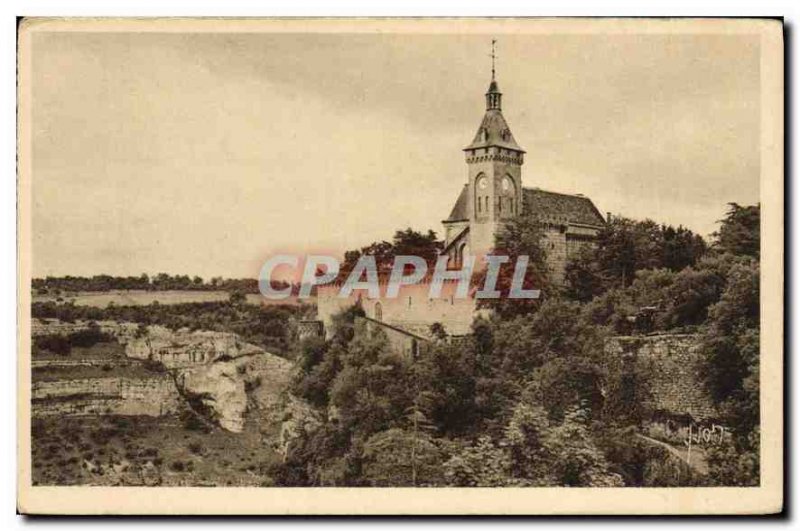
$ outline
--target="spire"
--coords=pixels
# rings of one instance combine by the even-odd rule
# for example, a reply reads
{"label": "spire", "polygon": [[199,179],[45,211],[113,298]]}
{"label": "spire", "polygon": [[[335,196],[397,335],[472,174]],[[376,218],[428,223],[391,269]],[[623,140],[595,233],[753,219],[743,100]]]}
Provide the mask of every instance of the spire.
{"label": "spire", "polygon": [[499,89],[496,79],[496,39],[492,39],[492,52],[490,56],[492,60],[492,78],[486,96],[486,112],[479,128],[472,142],[463,150],[467,151],[494,146],[523,153],[524,151],[516,142],[501,112],[501,104],[502,94]]}
{"label": "spire", "polygon": [[492,63],[492,74],[491,81],[488,92],[486,94],[486,110],[501,110],[501,104],[502,94],[499,90],[499,88],[495,78],[496,76],[496,69],[495,67],[496,55],[495,51],[496,39],[492,39],[492,51],[491,55]]}
{"label": "spire", "polygon": [[492,60],[492,81],[496,80],[495,79],[495,58],[496,60],[495,49],[496,39],[492,39],[492,52],[491,56]]}

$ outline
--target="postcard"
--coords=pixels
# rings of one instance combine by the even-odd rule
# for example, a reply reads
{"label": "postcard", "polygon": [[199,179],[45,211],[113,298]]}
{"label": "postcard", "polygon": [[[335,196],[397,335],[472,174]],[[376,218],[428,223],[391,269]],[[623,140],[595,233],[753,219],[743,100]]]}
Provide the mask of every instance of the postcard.
{"label": "postcard", "polygon": [[778,19],[478,19],[224,19],[24,18],[18,26],[18,264],[18,511],[27,514],[268,514],[313,515],[770,514],[783,509],[783,90],[783,24]]}

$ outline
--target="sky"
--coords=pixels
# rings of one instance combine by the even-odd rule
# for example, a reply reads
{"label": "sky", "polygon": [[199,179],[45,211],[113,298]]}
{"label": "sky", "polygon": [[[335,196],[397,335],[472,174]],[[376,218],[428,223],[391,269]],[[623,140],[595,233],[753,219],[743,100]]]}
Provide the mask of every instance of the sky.
{"label": "sky", "polygon": [[[337,253],[391,237],[395,230],[408,227],[439,232],[468,175],[463,151],[480,125],[491,68],[489,34],[391,34],[39,32],[32,39],[32,110],[33,276],[161,273],[255,278],[265,258],[279,252],[327,251]],[[707,237],[730,203],[754,204],[759,201],[760,98],[758,37],[745,35],[519,34],[498,36],[497,77],[503,96],[503,112],[518,143],[527,151],[522,177],[524,186],[589,196],[601,212],[685,226]]]}

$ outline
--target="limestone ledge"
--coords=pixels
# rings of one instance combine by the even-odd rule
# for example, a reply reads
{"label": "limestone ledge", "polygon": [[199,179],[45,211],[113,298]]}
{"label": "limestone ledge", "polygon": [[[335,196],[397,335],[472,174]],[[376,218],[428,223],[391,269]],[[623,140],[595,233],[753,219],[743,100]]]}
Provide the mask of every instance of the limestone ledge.
{"label": "limestone ledge", "polygon": [[35,382],[32,387],[32,396],[33,416],[66,415],[136,415],[159,416],[176,412],[180,404],[179,396],[169,375],[154,374],[152,378],[145,379],[117,377],[55,380]]}
{"label": "limestone ledge", "polygon": [[77,321],[73,323],[66,323],[52,319],[32,319],[32,337],[55,334],[66,335],[95,326],[102,332],[110,335],[125,346],[125,355],[131,358],[144,359],[160,362],[167,368],[180,368],[209,363],[223,357],[235,358],[242,355],[258,353],[260,349],[241,340],[236,334],[216,331],[192,331],[185,329],[174,331],[162,326],[154,325],[144,327],[136,323],[108,321]]}
{"label": "limestone ledge", "polygon": [[[162,374],[155,373],[151,380],[120,377],[76,379],[36,382],[33,387],[34,415],[90,415],[94,414],[157,415],[172,413],[186,406],[212,423],[232,432],[242,431],[248,407],[273,411],[274,416],[285,404],[285,394],[294,370],[293,363],[247,343],[233,333],[209,331],[170,330],[160,326],[142,327],[135,323],[101,321],[90,324],[115,337],[125,348],[125,355],[132,360],[147,360],[159,362],[168,370]],[[54,320],[33,320],[33,335],[68,334],[89,328],[90,322],[65,323]],[[95,364],[93,360],[43,360],[40,365],[78,366]]]}

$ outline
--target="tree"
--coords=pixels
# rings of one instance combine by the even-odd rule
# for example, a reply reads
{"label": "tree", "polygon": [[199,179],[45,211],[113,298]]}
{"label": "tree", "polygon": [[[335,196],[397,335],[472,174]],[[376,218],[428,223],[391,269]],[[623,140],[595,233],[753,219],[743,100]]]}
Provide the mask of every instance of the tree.
{"label": "tree", "polygon": [[520,401],[515,408],[504,433],[506,445],[510,453],[510,469],[513,476],[530,481],[536,484],[545,485],[551,482],[549,467],[552,457],[546,447],[550,423],[547,413],[543,407],[529,403],[525,401]]}
{"label": "tree", "polygon": [[641,267],[637,262],[636,238],[634,233],[636,225],[634,221],[621,217],[612,217],[599,232],[597,240],[597,260],[601,274],[607,283],[612,283],[625,287],[633,281],[634,272]]}
{"label": "tree", "polygon": [[426,235],[408,228],[402,231],[396,231],[392,241],[393,252],[395,256],[400,255],[409,255],[418,256],[424,259],[429,266],[435,263],[438,256],[443,247],[442,242],[438,240],[435,231],[429,230]]}
{"label": "tree", "polygon": [[463,434],[475,428],[476,414],[476,367],[474,350],[467,344],[450,344],[444,342],[431,345],[423,351],[423,355],[410,367],[412,373],[410,378],[416,398],[413,407],[443,435]]}
{"label": "tree", "polygon": [[[505,223],[496,236],[494,248],[490,254],[509,258],[508,262],[501,265],[495,289],[500,293],[499,298],[479,299],[478,307],[491,309],[504,319],[536,311],[541,304],[542,296],[547,296],[554,288],[549,279],[546,252],[543,245],[544,233],[541,225],[533,216],[518,216]],[[517,261],[520,256],[528,256],[528,262],[521,288],[528,290],[540,290],[540,298],[526,299],[513,299],[509,297]],[[474,282],[477,289],[485,285],[487,269],[483,267],[474,277]]]}
{"label": "tree", "polygon": [[355,321],[364,315],[363,309],[357,304],[346,308],[332,317],[332,339],[328,342],[317,339],[304,341],[300,346],[299,363],[301,369],[295,376],[292,387],[293,392],[307,400],[316,407],[325,407],[329,404],[330,393],[334,380],[342,369],[344,364],[343,360],[347,355],[349,345],[355,336]]}
{"label": "tree", "polygon": [[760,423],[759,396],[760,315],[759,292],[759,264],[752,258],[748,264],[736,264],[730,268],[728,283],[719,301],[710,308],[708,326],[701,345],[705,358],[702,372],[709,390],[719,408],[723,422],[732,430],[733,436],[731,443],[712,450],[709,459],[710,470],[719,484],[748,485],[759,484],[759,427]]}
{"label": "tree", "polygon": [[660,328],[668,329],[690,325],[699,325],[705,322],[708,316],[709,307],[719,300],[725,285],[725,278],[710,270],[699,270],[689,267],[676,274],[672,283],[665,291],[664,296],[665,309],[660,319]]}
{"label": "tree", "polygon": [[233,306],[239,306],[246,303],[246,295],[241,291],[237,291],[230,292],[229,297],[229,303]]}
{"label": "tree", "polygon": [[719,301],[709,310],[710,318],[708,330],[703,339],[703,349],[707,357],[705,373],[711,394],[719,402],[723,402],[742,390],[745,379],[758,362],[757,348],[753,349],[760,322],[759,277],[759,266],[753,261],[749,266],[737,265],[731,269],[727,285]]}
{"label": "tree", "polygon": [[379,487],[385,486],[400,487],[406,486],[410,487],[441,484],[442,480],[442,455],[432,438],[424,432],[414,433],[398,428],[393,428],[374,434],[365,442],[363,452],[363,476],[369,485]]}
{"label": "tree", "polygon": [[692,266],[706,253],[706,244],[702,237],[681,226],[674,228],[671,226],[662,226],[662,266],[672,271],[679,271],[687,267]]}
{"label": "tree", "polygon": [[714,247],[723,252],[729,252],[736,255],[744,255],[759,258],[760,254],[760,204],[751,206],[741,206],[736,203],[728,203],[729,209],[722,221],[719,231],[714,234]]}
{"label": "tree", "polygon": [[588,420],[588,415],[585,409],[577,407],[568,412],[563,423],[549,430],[546,440],[546,447],[552,458],[550,470],[556,484],[564,486],[599,487],[619,487],[624,485],[621,476],[611,471],[610,464],[603,453],[593,441],[587,426]]}
{"label": "tree", "polygon": [[600,295],[607,289],[593,248],[585,247],[580,250],[578,254],[568,260],[565,269],[565,295],[570,299],[583,303],[591,301],[595,297]]}
{"label": "tree", "polygon": [[567,296],[575,300],[586,302],[614,287],[626,287],[634,282],[638,271],[652,269],[667,269],[671,271],[679,271],[686,267],[694,265],[705,254],[706,246],[702,237],[685,228],[657,224],[651,220],[637,221],[619,216],[611,218],[598,234],[596,247],[586,249],[568,261],[566,268]]}
{"label": "tree", "polygon": [[403,357],[390,349],[385,333],[379,327],[369,327],[366,321],[357,321],[355,327],[354,337],[341,357],[342,365],[331,386],[330,395],[331,403],[337,408],[339,417],[343,425],[357,434],[366,437],[374,433],[394,427],[401,423],[406,410],[414,402],[407,379],[409,371],[408,363]]}
{"label": "tree", "polygon": [[510,484],[510,474],[511,464],[508,451],[495,445],[489,436],[481,436],[475,444],[467,446],[444,463],[443,467],[446,480],[448,485],[463,487],[489,487],[506,486]]}
{"label": "tree", "polygon": [[540,311],[534,314],[518,317],[512,320],[498,320],[493,336],[493,355],[500,363],[500,369],[506,380],[516,380],[529,376],[534,369],[551,359],[579,355],[584,351],[584,347],[594,332],[582,324],[578,318],[581,311],[580,305],[573,302],[555,299],[544,301]]}
{"label": "tree", "polygon": [[361,256],[369,255],[374,256],[379,274],[388,275],[391,270],[396,256],[405,255],[421,256],[426,262],[431,271],[443,246],[442,242],[438,240],[435,232],[430,230],[425,234],[409,228],[404,230],[397,230],[391,242],[384,241],[372,243],[359,249],[345,252],[344,261],[340,268],[338,279],[345,280],[357,263]]}

